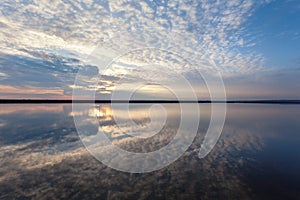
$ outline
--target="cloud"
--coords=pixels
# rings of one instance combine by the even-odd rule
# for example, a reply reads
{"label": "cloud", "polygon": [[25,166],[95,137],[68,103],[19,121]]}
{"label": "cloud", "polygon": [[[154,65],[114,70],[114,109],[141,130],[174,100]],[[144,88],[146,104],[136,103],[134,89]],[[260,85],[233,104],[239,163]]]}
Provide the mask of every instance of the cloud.
{"label": "cloud", "polygon": [[3,80],[7,78],[8,76],[6,73],[2,72],[0,72],[0,80]]}
{"label": "cloud", "polygon": [[[263,67],[263,59],[260,54],[253,52],[246,54],[234,51],[234,49],[247,48],[248,44],[247,38],[243,38],[246,32],[243,25],[258,6],[262,5],[266,1],[236,0],[227,2],[217,1],[167,1],[158,3],[154,1],[117,1],[97,2],[63,1],[58,0],[53,2],[47,1],[42,1],[31,3],[17,3],[12,0],[4,0],[2,7],[2,14],[1,19],[2,23],[14,30],[14,34],[10,34],[9,28],[5,28],[2,38],[6,38],[6,46],[11,46],[15,49],[21,46],[34,48],[59,49],[68,49],[81,54],[89,54],[91,49],[100,41],[107,41],[117,49],[130,44],[132,49],[141,44],[149,44],[160,43],[160,47],[174,50],[191,59],[197,58],[197,52],[205,52],[218,63],[218,67],[224,74],[243,73],[250,73]],[[18,18],[19,24],[14,23]]]}
{"label": "cloud", "polygon": [[43,97],[48,96],[54,98],[52,97],[63,98],[69,98],[69,97],[64,95],[64,90],[57,88],[50,89],[50,88],[35,87],[29,86],[19,87],[7,85],[0,85],[0,98],[12,98],[19,97],[21,96],[25,98],[32,97]]}
{"label": "cloud", "polygon": [[0,76],[5,77],[7,76],[7,74],[2,72],[0,72]]}
{"label": "cloud", "polygon": [[[171,76],[159,73],[150,67],[145,67],[146,73],[138,69],[142,64],[154,62],[158,65],[167,66],[172,66],[172,71],[185,75],[193,73],[195,68],[202,72],[214,75],[215,71],[211,66],[202,64],[203,59],[213,60],[216,64],[216,68],[226,78],[251,75],[260,72],[269,70],[265,65],[266,59],[262,54],[253,50],[253,46],[258,42],[256,36],[251,34],[246,27],[247,22],[259,7],[272,2],[263,0],[201,1],[194,0],[186,1],[177,0],[173,1],[96,1],[62,0],[50,1],[44,0],[25,3],[14,0],[3,0],[1,6],[0,20],[1,24],[0,40],[3,45],[0,50],[3,54],[0,58],[5,60],[0,69],[6,76],[0,76],[2,84],[16,83],[25,85],[49,87],[60,87],[64,89],[66,94],[71,95],[71,90],[69,86],[74,84],[75,75],[78,69],[90,66],[96,66],[102,69],[115,57],[121,55],[126,55],[115,62],[115,69],[114,73],[109,74],[111,79],[105,78],[100,84],[106,88],[97,91],[101,94],[109,95],[117,84],[117,80],[125,74],[128,82],[141,82],[151,76],[157,80],[172,80]],[[161,56],[161,60],[150,59],[151,53],[137,51],[128,56],[127,52],[144,47],[153,47],[177,53],[190,64],[170,58],[166,55]],[[24,70],[24,64],[21,60],[30,60],[34,60],[39,67],[32,68],[31,75]],[[80,87],[89,90],[95,83],[93,78],[82,81],[86,84]],[[2,68],[11,64],[15,63],[13,69]],[[193,79],[198,80],[200,76],[194,75]],[[14,71],[19,71],[16,75]],[[17,64],[14,60],[18,60]]]}

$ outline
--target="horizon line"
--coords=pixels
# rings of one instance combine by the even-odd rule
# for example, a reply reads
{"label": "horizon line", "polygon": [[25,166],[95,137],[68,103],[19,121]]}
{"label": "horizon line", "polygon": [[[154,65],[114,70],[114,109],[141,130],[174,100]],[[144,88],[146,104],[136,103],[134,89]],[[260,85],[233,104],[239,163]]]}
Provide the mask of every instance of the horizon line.
{"label": "horizon line", "polygon": [[139,104],[146,103],[144,104],[153,103],[195,103],[202,104],[207,103],[205,104],[212,103],[226,103],[231,104],[236,103],[251,104],[300,104],[300,100],[296,99],[270,99],[262,100],[264,99],[256,100],[252,99],[248,100],[94,100],[80,99],[76,100],[68,99],[0,99],[0,104],[57,104],[61,103],[65,104],[78,103],[94,103],[98,104],[125,103]]}

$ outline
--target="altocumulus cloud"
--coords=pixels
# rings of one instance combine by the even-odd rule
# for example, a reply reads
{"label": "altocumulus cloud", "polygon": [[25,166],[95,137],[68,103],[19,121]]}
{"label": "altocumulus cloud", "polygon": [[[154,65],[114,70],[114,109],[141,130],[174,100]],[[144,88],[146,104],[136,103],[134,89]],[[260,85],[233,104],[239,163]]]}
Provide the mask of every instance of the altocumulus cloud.
{"label": "altocumulus cloud", "polygon": [[[66,77],[60,74],[67,72],[74,74],[79,66],[83,67],[88,64],[97,65],[89,55],[96,49],[98,45],[107,42],[115,49],[122,49],[124,44],[128,44],[134,49],[142,44],[152,44],[163,49],[171,50],[196,63],[205,56],[215,61],[218,70],[226,77],[254,74],[265,69],[264,65],[265,57],[251,48],[257,43],[255,37],[248,33],[245,24],[258,8],[271,2],[270,0],[261,0],[257,1],[249,0],[215,1],[202,0],[168,1],[156,1],[152,0],[138,1],[129,1],[125,0],[115,1],[101,1],[59,0],[49,1],[45,0],[39,1],[35,0],[29,1],[3,0],[0,6],[0,20],[1,30],[0,34],[1,52],[5,55],[23,56],[40,61],[50,59],[40,55],[51,54],[61,57],[60,62],[64,62],[66,58],[76,58],[76,60],[67,60],[67,64],[63,65],[54,63],[53,70],[43,75],[53,77],[53,82],[60,82],[59,86],[65,89],[67,94],[70,94],[69,86],[74,78],[74,75],[67,78],[66,84],[63,83]],[[0,70],[9,75],[11,70],[16,70],[18,66],[13,69],[8,69],[8,66],[1,65]],[[185,72],[190,69],[188,64],[184,69],[175,69]],[[210,69],[204,69],[209,73],[215,73]],[[24,79],[26,85],[33,84]],[[120,64],[124,67],[128,63],[124,62]],[[65,69],[61,71],[56,69],[61,67]]]}

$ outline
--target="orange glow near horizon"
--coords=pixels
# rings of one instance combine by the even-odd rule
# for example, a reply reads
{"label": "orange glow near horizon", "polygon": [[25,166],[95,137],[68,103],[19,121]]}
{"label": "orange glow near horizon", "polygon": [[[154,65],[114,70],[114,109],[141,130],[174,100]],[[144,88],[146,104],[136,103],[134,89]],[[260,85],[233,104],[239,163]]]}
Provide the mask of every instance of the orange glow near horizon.
{"label": "orange glow near horizon", "polygon": [[66,95],[63,89],[53,88],[38,87],[28,86],[20,87],[20,86],[0,85],[0,98],[3,99],[28,99],[32,98],[39,99],[58,99],[56,98],[63,99],[72,99],[72,97],[68,95]]}

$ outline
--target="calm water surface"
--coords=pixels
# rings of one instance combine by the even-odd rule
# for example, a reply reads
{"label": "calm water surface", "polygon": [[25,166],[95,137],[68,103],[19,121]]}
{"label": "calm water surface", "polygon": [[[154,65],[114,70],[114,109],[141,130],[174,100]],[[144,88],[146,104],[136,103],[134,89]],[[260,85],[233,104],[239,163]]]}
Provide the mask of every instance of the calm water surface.
{"label": "calm water surface", "polygon": [[[256,105],[236,104],[228,105],[226,122],[221,136],[217,144],[210,154],[202,160],[198,158],[199,148],[207,130],[210,117],[210,104],[199,105],[202,116],[199,125],[198,134],[188,151],[174,163],[158,171],[142,174],[133,174],[117,171],[102,164],[89,154],[81,142],[75,128],[73,117],[84,113],[72,112],[72,105],[0,105],[0,199],[24,199],[28,198],[45,199],[61,198],[86,199],[214,199],[298,199],[300,195],[300,106],[294,105]],[[128,125],[126,119],[121,120],[117,126],[114,120],[114,114],[122,115],[122,111],[114,113],[109,105],[99,105],[83,112],[98,119],[99,124],[113,143],[129,151],[136,152],[147,152],[157,150],[170,142],[176,133],[180,119],[180,113],[177,104],[163,105],[168,114],[165,125],[160,132],[149,140],[145,139],[135,139],[121,131],[119,125],[123,129],[133,132],[146,127],[151,121],[148,114],[149,105],[131,105],[130,115],[136,126]],[[159,117],[158,113],[151,117]]]}

